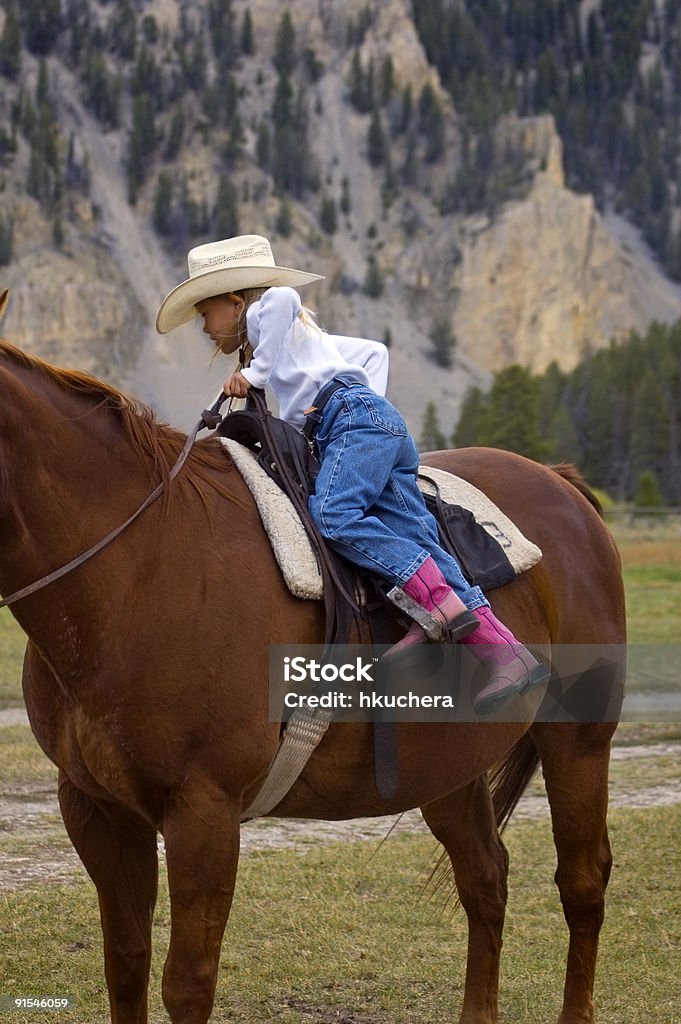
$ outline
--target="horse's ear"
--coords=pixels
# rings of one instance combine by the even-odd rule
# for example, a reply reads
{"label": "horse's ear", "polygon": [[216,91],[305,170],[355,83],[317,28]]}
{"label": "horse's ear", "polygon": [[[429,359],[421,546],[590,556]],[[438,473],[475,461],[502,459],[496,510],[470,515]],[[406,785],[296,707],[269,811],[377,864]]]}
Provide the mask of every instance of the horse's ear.
{"label": "horse's ear", "polygon": [[9,290],[4,288],[0,294],[0,319],[1,321],[6,312],[9,298]]}

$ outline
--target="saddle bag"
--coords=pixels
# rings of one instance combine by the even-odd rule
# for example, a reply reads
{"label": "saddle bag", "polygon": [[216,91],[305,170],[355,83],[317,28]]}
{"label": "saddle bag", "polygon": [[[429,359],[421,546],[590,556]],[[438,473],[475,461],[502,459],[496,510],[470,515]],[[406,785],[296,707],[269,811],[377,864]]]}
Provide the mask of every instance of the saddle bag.
{"label": "saddle bag", "polygon": [[314,448],[296,427],[272,415],[267,406],[263,393],[257,389],[250,389],[244,409],[232,412],[222,420],[217,432],[222,436],[228,437],[247,447],[254,452],[263,470],[285,491],[293,484],[306,500],[314,491],[314,486],[319,470],[319,463],[314,453]]}
{"label": "saddle bag", "polygon": [[471,511],[459,505],[443,502],[438,485],[423,472],[418,475],[435,488],[435,494],[424,493],[425,503],[437,522],[440,545],[458,561],[464,576],[472,586],[478,586],[485,592],[506,585],[516,578],[516,573],[501,544],[476,519]]}

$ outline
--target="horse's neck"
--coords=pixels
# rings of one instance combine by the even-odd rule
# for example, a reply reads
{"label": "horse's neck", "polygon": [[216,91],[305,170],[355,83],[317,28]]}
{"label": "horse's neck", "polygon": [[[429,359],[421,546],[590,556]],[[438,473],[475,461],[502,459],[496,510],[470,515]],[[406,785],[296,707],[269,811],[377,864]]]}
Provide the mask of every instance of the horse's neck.
{"label": "horse's neck", "polygon": [[[28,387],[22,390],[27,400],[17,406],[0,453],[6,474],[5,502],[0,523],[0,588],[4,595],[35,581],[75,557],[128,517],[139,494],[141,501],[147,486],[144,470],[129,452],[109,413],[92,411],[94,403],[65,394],[54,384],[55,394],[38,398]],[[28,632],[33,609],[39,609],[41,621],[47,608],[64,617],[72,588],[68,580],[65,585],[50,585],[36,599],[18,603],[15,615]],[[80,586],[87,586],[87,574],[80,570]]]}

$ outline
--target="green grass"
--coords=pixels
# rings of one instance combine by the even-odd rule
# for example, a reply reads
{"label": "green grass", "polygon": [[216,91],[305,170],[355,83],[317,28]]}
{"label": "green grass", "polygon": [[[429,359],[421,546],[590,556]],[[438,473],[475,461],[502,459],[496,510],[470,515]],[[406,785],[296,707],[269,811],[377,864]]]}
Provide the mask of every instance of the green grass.
{"label": "green grass", "polygon": [[[432,863],[434,840],[418,836],[390,840],[374,856],[368,844],[341,844],[297,854],[285,850],[251,855],[242,861],[235,903],[224,943],[214,1021],[247,1024],[277,1020],[294,1024],[354,1020],[372,1024],[436,1024],[457,1018],[461,1003],[465,955],[465,917],[442,909],[442,900],[422,898],[423,881]],[[681,807],[611,813],[611,829],[616,865],[610,885],[597,988],[598,1024],[678,1024],[678,964],[681,951],[681,895],[677,854]],[[67,887],[46,887],[1,896],[0,960],[4,968],[3,992],[72,995],[79,1009],[59,1016],[59,1021],[97,1024],[107,1019],[100,934],[94,892],[87,882]],[[555,865],[549,822],[517,821],[506,832],[511,858],[511,884],[501,983],[502,1023],[553,1024],[558,1016],[563,979],[566,932],[552,876]],[[150,1019],[154,1023],[166,1020],[159,999],[161,970],[169,935],[169,910],[163,886],[154,927],[155,948]],[[55,1020],[52,1015],[11,1016],[16,1023]]]}
{"label": "green grass", "polygon": [[656,565],[625,567],[623,575],[626,589],[628,638],[630,643],[669,645],[681,643],[681,631],[679,610],[681,605],[681,566]]}
{"label": "green grass", "polygon": [[681,640],[678,609],[681,602],[681,532],[676,523],[648,525],[644,523],[635,526],[615,525],[611,528],[621,554],[627,602],[627,620],[630,644],[678,644]]}
{"label": "green grass", "polygon": [[26,642],[26,637],[7,608],[0,611],[0,708],[15,707],[22,706],[21,677],[23,658]]}
{"label": "green grass", "polygon": [[24,725],[0,727],[0,779],[3,783],[21,781],[32,782],[57,780],[57,768],[51,763],[38,745],[30,729]]}

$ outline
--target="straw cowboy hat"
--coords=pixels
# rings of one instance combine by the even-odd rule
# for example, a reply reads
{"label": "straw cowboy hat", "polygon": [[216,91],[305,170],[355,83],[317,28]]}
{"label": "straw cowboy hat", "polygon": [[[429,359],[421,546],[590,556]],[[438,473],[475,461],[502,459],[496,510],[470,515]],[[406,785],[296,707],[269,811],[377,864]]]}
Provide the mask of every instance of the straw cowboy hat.
{"label": "straw cowboy hat", "polygon": [[298,287],[319,280],[323,280],[323,276],[276,265],[268,238],[257,235],[244,235],[201,245],[192,249],[188,255],[189,278],[173,289],[162,302],[157,315],[156,326],[158,332],[164,334],[185,323],[197,315],[195,305],[207,298],[248,288],[289,285]]}

